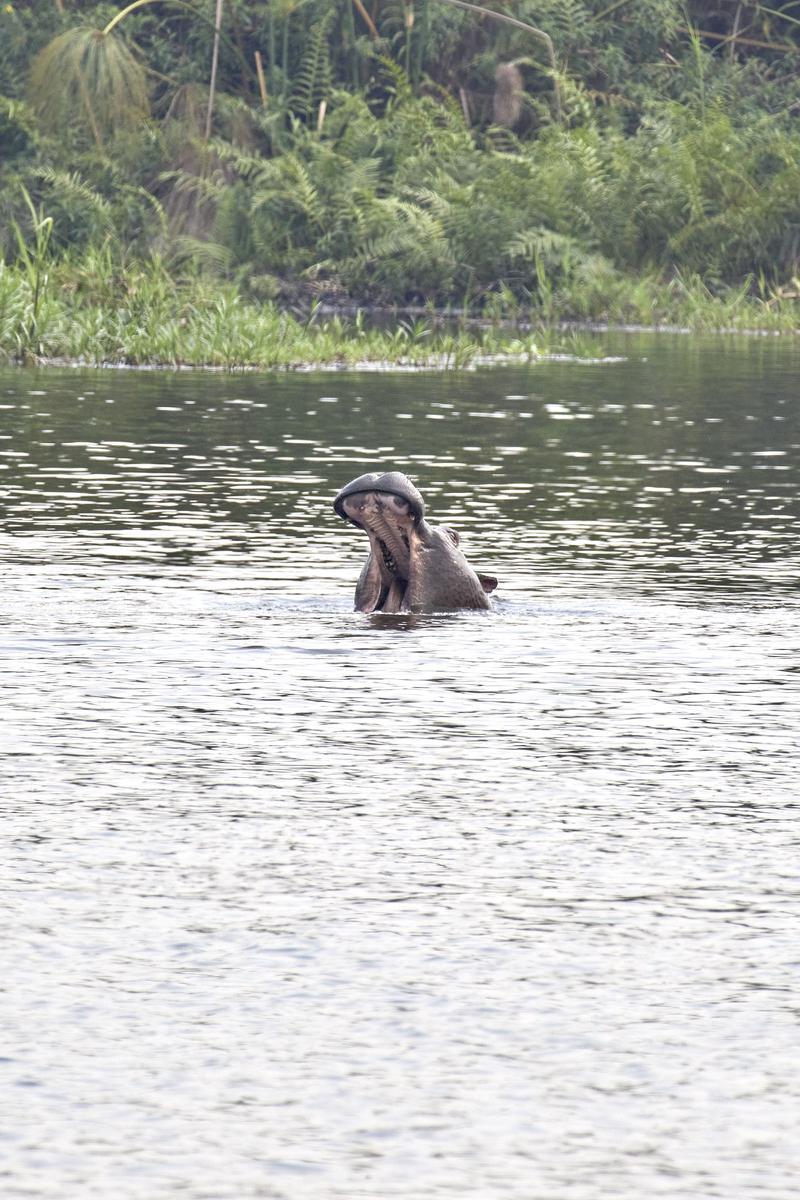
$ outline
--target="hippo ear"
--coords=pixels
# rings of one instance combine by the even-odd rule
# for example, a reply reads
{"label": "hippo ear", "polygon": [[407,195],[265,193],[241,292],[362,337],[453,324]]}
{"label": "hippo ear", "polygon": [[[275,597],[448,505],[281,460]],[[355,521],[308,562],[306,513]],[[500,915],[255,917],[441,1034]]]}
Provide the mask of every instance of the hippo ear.
{"label": "hippo ear", "polygon": [[454,530],[452,528],[442,526],[443,531],[450,539],[455,546],[458,546],[460,542],[460,535]]}
{"label": "hippo ear", "polygon": [[485,593],[490,593],[496,589],[498,585],[498,581],[496,577],[488,576],[478,572],[477,575],[483,589]]}

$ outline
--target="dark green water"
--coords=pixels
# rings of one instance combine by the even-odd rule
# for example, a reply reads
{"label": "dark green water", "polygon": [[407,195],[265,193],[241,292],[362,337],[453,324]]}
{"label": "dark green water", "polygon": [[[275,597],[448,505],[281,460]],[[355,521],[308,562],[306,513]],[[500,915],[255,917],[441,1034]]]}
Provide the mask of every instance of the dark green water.
{"label": "dark green water", "polygon": [[[5,1130],[4,1196],[243,1200],[248,1197],[641,1200],[642,1196],[787,1200],[796,1192],[797,781],[800,774],[799,618],[800,346],[790,340],[613,336],[596,344],[620,361],[551,363],[464,373],[255,375],[0,370],[0,491],[3,503],[0,698],[3,743],[4,1045],[0,1074],[12,1117]],[[415,478],[433,519],[457,528],[470,561],[501,579],[493,612],[371,619],[350,611],[367,540],[333,516],[331,497],[356,474],[395,467]]]}

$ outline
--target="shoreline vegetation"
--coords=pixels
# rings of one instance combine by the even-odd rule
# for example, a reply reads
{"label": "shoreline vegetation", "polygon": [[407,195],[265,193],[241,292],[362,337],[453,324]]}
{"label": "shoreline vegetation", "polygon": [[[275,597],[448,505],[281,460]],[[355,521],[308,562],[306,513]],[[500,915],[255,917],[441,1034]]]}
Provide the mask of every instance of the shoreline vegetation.
{"label": "shoreline vegetation", "polygon": [[563,325],[798,333],[800,329],[800,20],[794,3],[720,5],[719,0],[515,0],[513,10],[452,0],[138,0],[123,6],[58,0],[11,1],[0,6],[0,362],[266,369],[367,363],[451,367],[569,352],[576,338]]}
{"label": "shoreline vegetation", "polygon": [[505,299],[504,306],[480,313],[436,311],[432,306],[406,311],[352,307],[336,311],[316,301],[306,312],[290,312],[274,301],[247,300],[235,286],[200,274],[177,279],[157,260],[116,270],[109,253],[37,263],[34,256],[17,265],[0,264],[0,361],[22,365],[56,365],[221,368],[225,370],[302,370],[309,367],[364,366],[455,368],[516,361],[529,362],[559,354],[592,356],[582,340],[583,332],[630,328],[693,332],[739,332],[743,334],[797,334],[800,314],[795,299],[761,301],[743,290],[713,297],[701,280],[680,281],[664,286],[653,277],[630,281],[630,290],[621,290],[618,305],[590,312],[564,298],[562,312],[546,315]]}
{"label": "shoreline vegetation", "polygon": [[514,304],[474,313],[419,308],[405,311],[354,307],[338,311],[318,302],[305,311],[291,313],[274,301],[258,302],[244,298],[235,287],[200,275],[177,280],[157,261],[116,270],[107,256],[103,261],[80,259],[50,264],[37,273],[28,266],[0,265],[0,361],[8,364],[271,370],[371,366],[450,369],[504,362],[530,362],[559,355],[593,357],[583,333],[629,328],[701,333],[798,334],[800,313],[794,299],[765,303],[740,290],[725,297],[711,296],[700,280],[661,285],[654,279],[633,280],[615,307],[590,312],[565,303],[558,320]]}

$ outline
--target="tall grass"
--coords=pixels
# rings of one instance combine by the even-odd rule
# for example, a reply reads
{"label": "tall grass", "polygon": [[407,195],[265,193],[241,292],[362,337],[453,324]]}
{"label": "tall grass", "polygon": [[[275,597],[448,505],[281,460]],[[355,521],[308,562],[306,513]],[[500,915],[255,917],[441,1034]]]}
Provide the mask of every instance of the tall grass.
{"label": "tall grass", "polygon": [[30,239],[26,238],[20,225],[16,220],[11,219],[11,228],[16,240],[19,269],[27,286],[28,297],[12,329],[18,355],[23,358],[37,353],[40,348],[40,326],[47,301],[49,254],[53,225],[52,218],[37,209],[26,189],[22,186],[21,191],[30,214],[32,231]]}
{"label": "tall grass", "polygon": [[[456,368],[487,357],[502,355],[532,359],[563,346],[564,334],[535,321],[533,328],[511,324],[440,321],[433,315],[396,321],[383,327],[372,326],[362,317],[323,316],[318,308],[304,321],[273,305],[245,301],[234,285],[192,276],[176,282],[161,263],[117,267],[108,255],[92,255],[88,263],[74,258],[50,264],[47,291],[36,293],[36,274],[24,263],[11,266],[0,262],[0,356],[8,361],[69,360],[95,365],[114,364],[273,369],[290,369],[310,365],[350,365],[367,362]],[[723,300],[711,297],[700,279],[678,278],[666,289],[655,278],[632,280],[628,291],[616,294],[612,318],[648,324],[660,322],[700,329],[720,328],[789,330],[797,328],[797,300],[775,296],[761,300],[733,291]],[[37,312],[35,341],[30,337],[33,309]],[[516,317],[537,316],[517,308]],[[587,318],[601,315],[585,311],[577,315]]]}

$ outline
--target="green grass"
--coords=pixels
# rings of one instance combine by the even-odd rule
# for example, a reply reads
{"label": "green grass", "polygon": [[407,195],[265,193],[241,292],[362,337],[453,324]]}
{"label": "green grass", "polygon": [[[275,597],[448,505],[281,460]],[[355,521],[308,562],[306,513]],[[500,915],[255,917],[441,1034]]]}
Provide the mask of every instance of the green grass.
{"label": "green grass", "polygon": [[[50,262],[38,272],[0,262],[0,357],[12,362],[28,363],[69,360],[94,365],[112,364],[271,369],[292,369],[312,364],[327,365],[369,363],[457,368],[494,355],[532,359],[571,348],[570,337],[542,318],[555,314],[524,311],[513,304],[494,306],[492,322],[442,321],[432,313],[417,319],[398,319],[388,327],[376,327],[359,314],[354,318],[322,315],[316,308],[302,321],[271,303],[248,302],[232,285],[199,276],[176,281],[159,261],[116,268],[109,256],[90,252],[87,256]],[[695,330],[763,330],[797,332],[800,327],[800,304],[793,296],[757,298],[744,289],[714,297],[698,278],[676,278],[666,285],[649,276],[624,282],[616,275],[607,288],[558,297],[557,318],[625,324],[680,326]]]}

